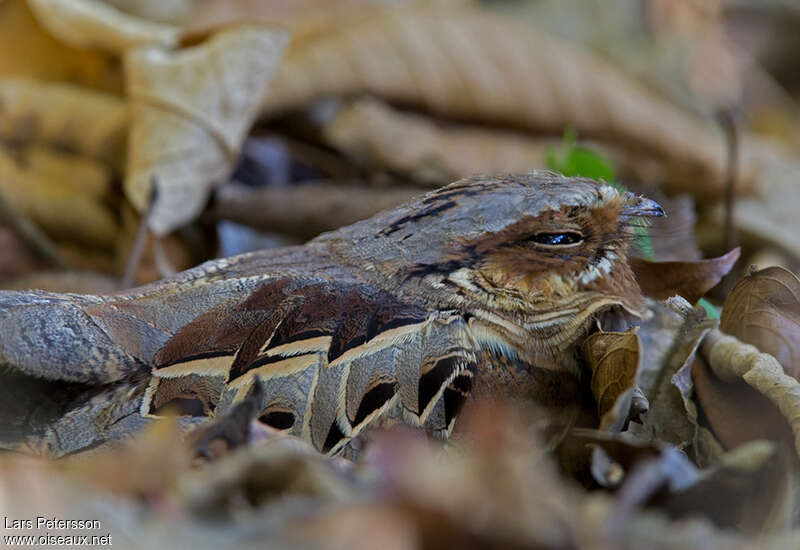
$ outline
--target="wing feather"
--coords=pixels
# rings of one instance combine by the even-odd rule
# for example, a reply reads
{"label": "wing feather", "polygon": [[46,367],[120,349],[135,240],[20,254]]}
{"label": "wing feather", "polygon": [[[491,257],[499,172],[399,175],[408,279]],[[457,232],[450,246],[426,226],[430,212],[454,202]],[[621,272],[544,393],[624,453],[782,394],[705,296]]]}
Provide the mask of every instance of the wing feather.
{"label": "wing feather", "polygon": [[434,433],[449,433],[463,395],[469,394],[465,381],[475,364],[474,344],[469,335],[467,323],[455,313],[431,311],[408,304],[383,291],[365,284],[282,278],[268,281],[241,302],[223,302],[180,329],[157,353],[152,380],[141,409],[144,414],[157,415],[173,400],[198,399],[205,414],[222,413],[247,396],[257,379],[263,388],[260,420],[304,438],[324,452],[337,453],[367,426],[405,419]]}

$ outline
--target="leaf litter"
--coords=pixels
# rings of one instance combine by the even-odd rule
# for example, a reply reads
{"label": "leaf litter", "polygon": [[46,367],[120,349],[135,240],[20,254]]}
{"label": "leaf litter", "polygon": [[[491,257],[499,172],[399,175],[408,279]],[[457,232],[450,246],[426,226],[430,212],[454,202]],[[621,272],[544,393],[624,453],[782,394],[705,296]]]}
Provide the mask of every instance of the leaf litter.
{"label": "leaf litter", "polygon": [[[1,513],[98,516],[122,547],[228,547],[523,548],[800,548],[798,494],[800,281],[790,269],[774,267],[748,274],[727,294],[714,286],[735,269],[739,248],[703,261],[699,253],[716,249],[694,235],[718,235],[726,165],[723,144],[712,124],[637,82],[626,70],[581,47],[467,2],[390,6],[362,0],[336,2],[330,17],[289,9],[267,13],[244,2],[204,17],[200,7],[158,22],[122,2],[8,1],[0,9],[0,22],[32,48],[29,66],[0,57],[7,70],[0,81],[0,186],[14,208],[41,227],[60,253],[92,273],[50,272],[10,223],[1,226],[3,288],[42,287],[93,292],[112,288],[140,221],[122,194],[142,213],[153,181],[163,190],[150,223],[155,244],[138,281],[155,280],[168,266],[183,268],[215,255],[204,224],[230,219],[268,228],[301,240],[404,201],[418,191],[475,172],[513,171],[548,166],[567,173],[604,179],[648,195],[648,184],[668,210],[667,239],[659,240],[657,228],[637,228],[644,259],[634,259],[639,284],[649,297],[647,316],[637,323],[604,321],[583,344],[584,376],[596,404],[594,424],[573,429],[555,452],[541,438],[530,403],[473,402],[458,435],[444,446],[403,429],[375,433],[358,460],[322,457],[302,441],[262,428],[245,409],[200,433],[179,422],[153,423],[135,438],[52,462],[11,452],[0,456]],[[761,246],[777,247],[797,270],[794,158],[748,134],[738,183],[737,222],[746,258]],[[284,184],[230,182],[254,124],[295,145],[282,159]],[[121,370],[127,349],[155,344],[163,336],[152,326],[153,343],[127,339],[97,307],[85,310],[119,348]],[[86,426],[81,418],[62,417],[51,438],[93,430],[113,432],[126,412],[110,405],[103,425]],[[721,320],[709,318],[697,303],[722,305]],[[331,177],[331,158],[351,179]],[[563,149],[565,127],[580,135]],[[4,389],[10,402],[20,383]],[[46,455],[47,448],[13,450]],[[702,88],[705,100],[721,91]]]}

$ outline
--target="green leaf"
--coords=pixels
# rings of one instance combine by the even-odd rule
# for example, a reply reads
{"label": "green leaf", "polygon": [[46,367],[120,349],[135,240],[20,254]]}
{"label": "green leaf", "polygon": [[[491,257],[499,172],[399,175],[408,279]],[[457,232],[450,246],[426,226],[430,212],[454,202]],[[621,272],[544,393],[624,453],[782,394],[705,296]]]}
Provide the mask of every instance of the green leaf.
{"label": "green leaf", "polygon": [[610,183],[616,181],[615,173],[609,161],[601,155],[588,149],[577,146],[575,133],[568,130],[565,134],[563,144],[560,152],[551,147],[546,154],[546,166],[551,170],[559,172],[566,176],[573,177],[586,177],[598,180],[603,180]]}

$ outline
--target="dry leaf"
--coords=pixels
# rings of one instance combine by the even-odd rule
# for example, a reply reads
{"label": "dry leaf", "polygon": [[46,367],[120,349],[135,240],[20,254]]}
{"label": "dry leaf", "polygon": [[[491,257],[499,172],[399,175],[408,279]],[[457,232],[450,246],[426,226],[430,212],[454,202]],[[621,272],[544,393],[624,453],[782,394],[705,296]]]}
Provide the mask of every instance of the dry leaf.
{"label": "dry leaf", "polygon": [[726,299],[722,315],[720,328],[723,332],[735,336],[743,342],[754,346],[764,353],[768,353],[777,359],[788,375],[800,378],[800,279],[793,273],[781,267],[771,267],[751,274],[740,281]]}
{"label": "dry leaf", "polygon": [[737,528],[745,532],[756,533],[791,529],[795,497],[791,477],[792,457],[786,456],[778,445],[765,441],[754,441],[722,456],[714,467],[702,472],[702,477],[688,487],[658,499],[652,504],[664,509],[673,519],[702,515],[713,521],[719,528]]}
{"label": "dry leaf", "polygon": [[756,348],[720,331],[715,329],[703,340],[702,349],[710,367],[718,377],[725,381],[742,380],[765,396],[777,407],[791,427],[794,437],[795,450],[800,455],[800,381],[785,374],[781,365],[773,356],[761,352]]}
{"label": "dry leaf", "polygon": [[[698,196],[718,196],[723,192],[724,154],[722,141],[711,126],[695,119],[648,90],[598,58],[571,45],[540,34],[515,21],[480,10],[400,9],[343,25],[292,44],[286,60],[279,68],[272,88],[263,101],[265,114],[302,106],[319,97],[370,94],[404,104],[417,106],[440,115],[539,131],[561,132],[568,125],[585,137],[602,136],[621,143],[634,144],[672,166],[672,192],[684,190]],[[741,191],[751,189],[752,169],[747,165],[742,169]]]}
{"label": "dry leaf", "polygon": [[767,398],[742,381],[723,381],[711,370],[702,358],[696,357],[692,368],[692,380],[696,397],[703,414],[715,435],[727,449],[734,449],[750,441],[761,439],[776,441],[792,441],[792,435],[788,425],[780,413]]}
{"label": "dry leaf", "polygon": [[122,91],[122,76],[119,61],[113,57],[102,52],[81,50],[69,46],[57,40],[38,23],[25,0],[6,0],[0,3],[0,74],[5,78],[30,78],[45,81],[60,81],[97,89]]}
{"label": "dry leaf", "polygon": [[495,131],[464,126],[442,126],[422,115],[401,113],[374,99],[362,99],[340,110],[332,120],[323,126],[323,137],[327,143],[351,158],[369,166],[409,175],[415,180],[438,186],[475,173],[525,172],[535,168],[544,168],[547,150],[558,145],[558,139],[537,139],[506,131]]}
{"label": "dry leaf", "polygon": [[95,48],[120,55],[133,47],[151,44],[166,47],[174,46],[178,41],[178,29],[174,26],[157,23],[126,14],[112,6],[98,0],[28,0],[28,4],[39,22],[54,36],[64,43],[76,48],[87,49]]}
{"label": "dry leaf", "polygon": [[132,203],[141,211],[145,209],[152,182],[157,180],[158,196],[149,221],[152,230],[159,236],[189,222],[199,214],[213,185],[227,179],[249,128],[258,113],[258,102],[265,91],[287,39],[286,31],[262,27],[240,27],[220,32],[204,44],[172,53],[154,48],[137,49],[126,57],[127,88],[132,104],[132,119],[125,191]]}
{"label": "dry leaf", "polygon": [[591,370],[591,389],[597,403],[600,424],[599,429],[609,431],[621,431],[628,418],[630,413],[637,415],[647,410],[630,410],[641,358],[641,344],[635,331],[629,331],[624,333],[604,332],[595,333],[584,342],[582,349],[586,361]]}
{"label": "dry leaf", "polygon": [[[63,155],[53,162],[64,169],[55,180],[48,171],[52,166],[42,165],[42,152],[38,153],[40,160],[31,166],[26,166],[23,159],[15,158],[0,149],[0,187],[11,203],[55,238],[75,241],[106,249],[112,249],[120,229],[113,214],[104,202],[105,197],[99,197],[95,195],[98,186],[97,171],[87,168],[90,164],[84,159]],[[81,189],[81,180],[75,179],[86,175],[91,173],[88,191]],[[53,158],[55,154],[46,153],[44,158]]]}
{"label": "dry leaf", "polygon": [[[800,283],[795,275],[783,268],[773,267],[751,274],[738,283],[726,300],[721,322],[721,330],[736,337],[744,343],[754,345],[762,352],[769,353],[780,362],[787,374],[797,376],[796,368],[798,353],[795,334],[798,324]],[[742,380],[723,380],[703,361],[697,360],[692,370],[698,400],[709,423],[720,440],[730,449],[751,440],[765,438],[777,441],[792,441],[792,436],[789,425],[769,397],[764,395]]]}
{"label": "dry leaf", "polygon": [[631,258],[630,262],[638,283],[644,294],[657,299],[665,299],[675,295],[679,295],[694,304],[707,292],[717,284],[728,273],[740,256],[741,249],[737,247],[726,254],[717,258],[687,262],[652,262],[639,258]]}
{"label": "dry leaf", "polygon": [[128,124],[128,109],[124,102],[117,97],[106,93],[95,92],[65,84],[47,84],[26,79],[0,79],[0,139],[19,145],[36,144],[51,146],[100,160],[121,171],[122,160]]}
{"label": "dry leaf", "polygon": [[706,332],[716,325],[716,320],[706,318],[703,308],[694,308],[681,297],[668,299],[665,306],[659,303],[651,304],[652,317],[641,324],[638,334],[642,342],[643,357],[639,383],[650,404],[648,412],[642,416],[643,424],[631,423],[628,429],[631,433],[648,441],[654,439],[670,443],[680,448],[691,444],[698,445],[698,425],[697,414],[691,401],[691,386],[690,367],[697,348]]}

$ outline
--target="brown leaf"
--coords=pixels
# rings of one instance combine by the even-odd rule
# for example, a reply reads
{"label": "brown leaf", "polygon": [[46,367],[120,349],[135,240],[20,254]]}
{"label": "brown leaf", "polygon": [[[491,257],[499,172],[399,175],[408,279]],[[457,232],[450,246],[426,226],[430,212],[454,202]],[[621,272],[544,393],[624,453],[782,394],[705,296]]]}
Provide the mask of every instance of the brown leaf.
{"label": "brown leaf", "polygon": [[736,528],[753,533],[784,530],[792,526],[795,495],[791,471],[793,460],[779,445],[765,441],[754,441],[722,456],[714,467],[705,470],[696,482],[658,498],[651,504],[664,509],[673,519],[702,515],[712,520],[720,528]]}
{"label": "brown leaf", "polygon": [[800,278],[788,270],[776,266],[752,273],[739,282],[727,298],[722,312],[720,330],[737,337],[741,341],[754,346],[764,353],[768,353],[777,359],[789,375],[800,378]]}
{"label": "brown leaf", "polygon": [[600,332],[594,334],[585,341],[582,347],[583,355],[592,372],[591,389],[597,403],[601,430],[621,431],[631,412],[636,415],[646,411],[642,410],[635,411],[631,410],[633,393],[636,386],[641,354],[641,344],[635,331],[629,331],[624,333]]}
{"label": "brown leaf", "polygon": [[675,295],[680,295],[691,303],[696,303],[706,292],[712,288],[728,273],[740,256],[740,248],[737,247],[726,254],[716,258],[687,262],[652,262],[639,258],[631,258],[630,262],[640,287],[645,294],[656,299],[665,299]]}
{"label": "brown leaf", "polygon": [[251,26],[223,30],[204,44],[175,52],[169,52],[153,48],[136,50],[126,58],[127,89],[132,103],[132,115],[127,172],[124,186],[127,196],[140,212],[145,210],[153,181],[157,180],[158,194],[149,222],[152,230],[160,236],[195,219],[203,207],[212,186],[228,178],[248,130],[257,115],[259,101],[281,56],[288,35],[282,29]]}
{"label": "brown leaf", "polygon": [[[265,114],[305,106],[317,97],[368,94],[422,109],[446,117],[497,124],[534,131],[560,133],[566,125],[574,128],[584,137],[601,137],[636,146],[657,156],[672,167],[672,192],[683,190],[698,196],[721,196],[725,166],[722,144],[712,127],[665,101],[600,59],[569,44],[538,33],[512,19],[481,10],[417,9],[398,9],[381,15],[337,24],[313,36],[293,43],[284,63],[278,69],[272,88],[263,101]],[[751,168],[745,165],[740,190],[752,189]]]}
{"label": "brown leaf", "polygon": [[725,381],[733,381],[742,380],[769,399],[772,404],[779,410],[790,426],[793,434],[796,452],[800,455],[800,381],[784,373],[783,367],[773,356],[761,352],[756,348],[714,328],[704,340],[702,344],[702,351],[715,375]]}
{"label": "brown leaf", "polygon": [[696,357],[691,370],[695,394],[703,414],[715,435],[727,449],[733,449],[750,441],[761,439],[767,439],[775,441],[791,441],[791,430],[780,413],[767,398],[742,381],[723,381],[713,372],[702,358]]}
{"label": "brown leaf", "polygon": [[639,383],[651,405],[648,412],[642,416],[643,424],[630,423],[629,432],[646,440],[657,439],[682,447],[698,443],[698,426],[697,413],[690,398],[691,390],[690,366],[698,346],[706,332],[716,325],[716,320],[707,318],[702,308],[694,308],[682,298],[676,296],[665,303],[655,302],[650,304],[652,316],[639,327],[639,336],[642,342],[643,357]]}

